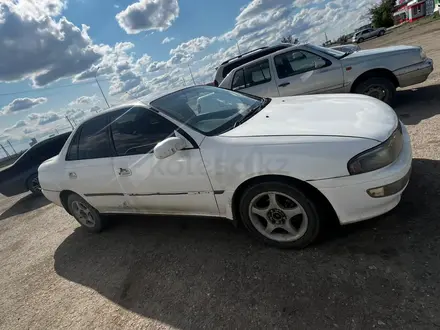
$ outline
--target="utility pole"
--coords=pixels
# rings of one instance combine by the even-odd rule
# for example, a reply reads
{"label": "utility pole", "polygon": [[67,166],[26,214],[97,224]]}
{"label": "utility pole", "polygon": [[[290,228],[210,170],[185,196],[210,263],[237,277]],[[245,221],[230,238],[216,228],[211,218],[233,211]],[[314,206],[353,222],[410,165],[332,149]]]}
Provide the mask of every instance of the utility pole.
{"label": "utility pole", "polygon": [[192,80],[194,85],[196,85],[192,72],[189,63],[188,66]]}
{"label": "utility pole", "polygon": [[239,46],[238,40],[236,40],[236,43],[238,50],[239,55],[241,55],[241,52]]}
{"label": "utility pole", "polygon": [[67,115],[65,117],[71,126],[73,130],[74,128],[74,126]]}
{"label": "utility pole", "polygon": [[2,144],[0,144],[0,146],[3,150],[6,156],[9,157],[10,156],[8,152],[6,150]]}
{"label": "utility pole", "polygon": [[325,34],[326,43],[328,40],[328,38],[326,32],[324,32]]}
{"label": "utility pole", "polygon": [[17,154],[15,150],[9,140],[7,140],[8,143],[12,150],[13,150],[14,154]]}
{"label": "utility pole", "polygon": [[104,99],[108,107],[109,109],[110,107],[110,106],[101,87],[99,82],[97,78],[97,74],[99,69],[99,66],[95,73],[95,80],[97,84]]}

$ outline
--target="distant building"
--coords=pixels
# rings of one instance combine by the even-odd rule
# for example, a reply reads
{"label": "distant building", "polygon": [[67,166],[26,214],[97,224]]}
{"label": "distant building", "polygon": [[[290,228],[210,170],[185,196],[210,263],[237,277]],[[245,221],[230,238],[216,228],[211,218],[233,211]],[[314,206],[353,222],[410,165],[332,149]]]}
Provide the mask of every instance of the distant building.
{"label": "distant building", "polygon": [[439,10],[440,0],[396,0],[393,14],[394,24],[399,24],[405,22],[413,22],[416,20],[426,16],[427,15],[432,15],[434,12]]}

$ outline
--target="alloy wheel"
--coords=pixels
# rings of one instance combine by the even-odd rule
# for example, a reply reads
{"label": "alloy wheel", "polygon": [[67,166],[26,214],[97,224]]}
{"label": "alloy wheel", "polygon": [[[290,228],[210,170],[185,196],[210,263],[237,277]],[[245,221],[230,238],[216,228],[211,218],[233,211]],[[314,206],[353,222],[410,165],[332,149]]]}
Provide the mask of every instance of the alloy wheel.
{"label": "alloy wheel", "polygon": [[71,205],[75,218],[82,224],[87,227],[94,227],[96,223],[95,219],[94,219],[93,215],[88,206],[87,206],[83,203],[79,201],[73,201]]}
{"label": "alloy wheel", "polygon": [[252,199],[249,205],[249,217],[254,227],[264,236],[272,240],[280,242],[290,242],[298,240],[306,233],[308,225],[308,217],[303,207],[292,197],[280,192],[271,191],[259,194]]}

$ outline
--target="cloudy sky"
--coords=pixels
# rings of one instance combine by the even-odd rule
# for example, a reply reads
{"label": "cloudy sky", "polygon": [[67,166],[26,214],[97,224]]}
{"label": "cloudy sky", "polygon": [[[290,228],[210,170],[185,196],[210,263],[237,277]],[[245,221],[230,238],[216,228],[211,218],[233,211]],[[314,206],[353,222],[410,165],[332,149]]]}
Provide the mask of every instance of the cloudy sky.
{"label": "cloudy sky", "polygon": [[292,34],[303,42],[323,43],[325,31],[329,38],[334,38],[366,23],[368,8],[378,0],[209,0],[23,0],[0,0],[0,144],[8,140],[19,147],[26,146],[31,137],[44,138],[57,130],[64,131],[70,126],[64,116],[69,115],[75,125],[106,106],[94,79],[98,78],[110,104],[115,105],[131,99],[140,98],[158,89],[165,89],[192,84],[188,64],[192,69],[196,83],[206,83],[213,80],[216,66],[224,59],[237,55],[237,40],[242,52],[264,45],[278,43],[282,36]]}

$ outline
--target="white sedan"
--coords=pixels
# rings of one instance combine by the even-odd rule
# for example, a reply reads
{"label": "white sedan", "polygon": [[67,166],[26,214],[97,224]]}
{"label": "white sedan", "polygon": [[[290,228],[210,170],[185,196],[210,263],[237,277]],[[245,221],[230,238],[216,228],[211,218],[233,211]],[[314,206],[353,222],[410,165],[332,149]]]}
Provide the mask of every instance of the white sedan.
{"label": "white sedan", "polygon": [[152,214],[212,216],[242,222],[251,234],[264,242],[280,247],[305,247],[317,237],[320,229],[329,216],[336,215],[342,225],[371,218],[387,212],[397,205],[409,180],[412,158],[410,139],[405,127],[388,105],[371,97],[351,94],[299,96],[269,99],[256,97],[210,86],[195,86],[150,99],[141,103],[118,106],[87,120],[74,130],[59,155],[43,163],[39,169],[39,179],[44,195],[76,218],[83,227],[93,232],[100,232],[106,225],[106,214]]}

